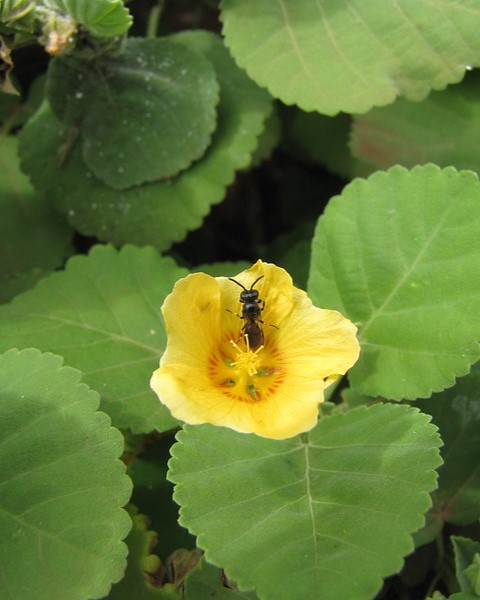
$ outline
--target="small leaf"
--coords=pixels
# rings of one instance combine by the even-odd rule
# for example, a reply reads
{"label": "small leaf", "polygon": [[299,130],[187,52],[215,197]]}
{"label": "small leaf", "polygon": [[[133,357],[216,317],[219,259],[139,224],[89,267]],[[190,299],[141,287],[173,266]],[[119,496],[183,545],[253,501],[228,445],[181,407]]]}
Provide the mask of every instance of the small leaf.
{"label": "small leaf", "polygon": [[479,567],[480,542],[459,536],[451,536],[455,557],[456,576],[462,592],[473,592],[476,598],[480,596],[480,586],[478,581]]}
{"label": "small leaf", "polygon": [[367,180],[356,179],[344,189],[341,195],[331,200],[318,224],[313,246],[309,291],[317,306],[339,310],[358,326],[362,349],[359,361],[348,374],[351,382],[360,394],[395,399],[429,397],[433,391],[440,391],[453,385],[455,378],[466,374],[471,366],[480,356],[480,288],[474,274],[480,269],[480,186],[475,173],[448,168],[441,170],[432,164],[409,171],[399,167],[374,174]]}
{"label": "small leaf", "polygon": [[35,0],[3,0],[0,4],[0,22],[4,23],[7,27],[12,28],[12,31],[25,31],[32,32],[35,20],[35,12],[36,4]]}
{"label": "small leaf", "polygon": [[432,89],[440,90],[462,79],[467,65],[480,65],[480,11],[476,0],[415,0],[381,0],[351,0],[341,3],[335,0],[323,0],[312,5],[311,0],[223,0],[221,4],[224,36],[234,58],[259,85],[266,86],[274,96],[286,104],[296,104],[305,111],[316,111],[332,116],[340,111],[351,113],[364,113],[374,106],[388,105],[399,95],[418,101],[424,99]]}
{"label": "small leaf", "polygon": [[452,388],[427,400],[418,401],[418,407],[432,416],[433,421],[439,428],[444,445],[441,451],[444,461],[439,477],[439,488],[436,492],[432,517],[441,522],[445,521],[458,525],[466,525],[480,520],[480,448],[478,442],[480,435],[480,366],[477,362],[470,374],[457,380],[456,385]]}
{"label": "small leaf", "polygon": [[19,95],[19,93],[12,81],[10,76],[13,69],[13,63],[10,50],[1,37],[0,38],[0,93],[11,95]]}
{"label": "small leaf", "polygon": [[172,584],[161,584],[165,568],[158,557],[152,553],[156,545],[157,533],[148,529],[148,518],[144,515],[138,514],[134,506],[129,507],[132,518],[133,526],[126,540],[129,550],[127,567],[124,578],[120,582],[113,586],[107,600],[180,600],[179,594]]}
{"label": "small leaf", "polygon": [[123,439],[118,431],[110,426],[110,419],[98,410],[99,395],[80,382],[80,372],[63,366],[61,357],[41,353],[35,349],[20,351],[12,350],[0,356],[0,527],[2,534],[0,549],[2,598],[16,600],[38,600],[99,598],[108,593],[111,584],[123,576],[127,547],[122,541],[131,527],[130,519],[122,507],[128,500],[132,486],[119,459],[123,448]]}
{"label": "small leaf", "polygon": [[480,598],[480,554],[476,553],[472,562],[465,570],[465,574],[468,579],[470,584],[472,587],[475,594]]}
{"label": "small leaf", "polygon": [[210,564],[203,558],[197,568],[190,572],[185,581],[184,592],[185,600],[196,600],[213,598],[216,600],[258,600],[257,595],[253,592],[242,592],[226,585],[225,578],[222,570],[217,568]]}
{"label": "small leaf", "polygon": [[177,424],[149,387],[149,379],[167,342],[160,308],[165,297],[171,290],[175,281],[188,272],[177,267],[170,258],[162,258],[151,248],[124,247],[120,253],[107,246],[96,246],[87,257],[74,257],[68,262],[65,271],[52,274],[41,281],[35,289],[16,297],[10,305],[0,307],[0,349],[33,346],[63,355],[67,364],[81,369],[84,381],[102,394],[102,409],[109,414],[117,427],[130,427],[135,432],[161,431],[170,429]]}
{"label": "small leaf", "polygon": [[78,24],[83,25],[93,34],[100,37],[104,37],[117,36],[125,33],[130,27],[132,23],[132,18],[128,10],[124,5],[123,0],[54,0],[54,2],[62,12],[69,14]]}
{"label": "small leaf", "polygon": [[194,549],[195,545],[195,538],[189,534],[187,530],[178,524],[178,505],[172,500],[173,486],[166,478],[169,450],[173,442],[173,435],[164,435],[155,441],[149,440],[147,446],[142,449],[141,456],[131,461],[128,465],[128,474],[132,479],[134,486],[132,497],[132,501],[142,513],[147,513],[152,529],[160,533],[155,552],[164,561],[178,548]]}
{"label": "small leaf", "polygon": [[18,155],[18,139],[12,136],[0,136],[0,162],[2,166],[0,182],[0,303],[12,299],[5,285],[13,285],[35,271],[57,269],[72,251],[71,242],[73,232],[67,225],[52,209],[48,202],[33,189],[28,179],[20,170]]}
{"label": "small leaf", "polygon": [[[21,98],[17,95],[2,93],[0,95],[0,123],[4,123],[7,122],[7,127],[14,119],[14,115],[19,111]],[[0,73],[1,71],[1,62],[0,64]],[[1,81],[1,74],[0,79]]]}
{"label": "small leaf", "polygon": [[182,587],[186,577],[192,570],[196,568],[202,555],[201,551],[197,549],[192,550],[180,549],[176,549],[168,558],[167,565],[168,563],[168,569],[172,578],[175,583],[176,587]]}
{"label": "small leaf", "polygon": [[[21,128],[37,110],[43,101],[44,95],[45,76],[40,74],[30,85],[27,98],[23,98],[20,96],[15,96],[4,94],[0,94],[0,121],[3,125],[2,131],[6,137],[10,132],[15,131]],[[14,139],[18,142],[18,137],[10,136]]]}
{"label": "small leaf", "polygon": [[326,600],[345,598],[370,600],[381,585],[381,578],[399,570],[403,558],[414,547],[408,534],[420,527],[430,502],[429,493],[435,486],[435,468],[441,463],[438,451],[440,438],[426,416],[407,406],[378,404],[367,409],[363,407],[341,414],[322,418],[314,430],[300,439],[274,441],[207,425],[187,427],[177,435],[178,443],[173,446],[169,476],[176,485],[174,498],[180,505],[181,523],[197,536],[209,562],[222,568],[244,590],[255,589],[260,598],[282,600],[317,597]]}
{"label": "small leaf", "polygon": [[47,83],[47,96],[56,115],[65,125],[78,128],[82,138],[82,156],[87,167],[108,186],[121,190],[140,184],[174,176],[204,154],[216,124],[216,107],[219,90],[214,71],[210,63],[200,54],[165,38],[149,39],[129,39],[125,49],[121,54],[94,61],[70,53],[51,62]]}
{"label": "small leaf", "polygon": [[353,154],[369,165],[370,170],[387,168],[395,164],[411,167],[417,164],[432,162],[441,166],[453,165],[460,169],[470,169],[480,172],[480,163],[477,150],[480,133],[480,78],[475,72],[459,85],[449,87],[441,92],[435,92],[422,102],[416,103],[400,99],[390,106],[373,110],[364,115],[354,117],[352,131],[351,146]]}
{"label": "small leaf", "polygon": [[198,228],[213,204],[220,202],[225,195],[226,187],[232,183],[236,171],[249,165],[266,119],[272,108],[271,98],[248,79],[244,73],[236,67],[219,37],[205,31],[180,33],[175,39],[205,56],[213,64],[221,89],[218,110],[218,125],[207,153],[197,162],[171,182],[154,182],[119,192],[102,184],[84,164],[80,154],[80,140],[74,141],[70,131],[61,125],[45,105],[21,132],[22,167],[29,173],[36,187],[47,191],[54,199],[60,211],[68,215],[69,221],[83,233],[117,244],[129,243],[152,244],[162,250],[170,247],[173,242],[181,241],[189,231]]}

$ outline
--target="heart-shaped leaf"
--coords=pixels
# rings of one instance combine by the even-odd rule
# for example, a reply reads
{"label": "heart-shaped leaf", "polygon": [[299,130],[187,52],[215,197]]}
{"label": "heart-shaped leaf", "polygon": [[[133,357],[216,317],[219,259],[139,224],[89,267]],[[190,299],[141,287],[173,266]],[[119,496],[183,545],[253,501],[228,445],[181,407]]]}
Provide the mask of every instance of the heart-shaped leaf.
{"label": "heart-shaped leaf", "polygon": [[180,522],[196,535],[210,562],[221,567],[243,590],[254,589],[263,600],[285,600],[316,597],[328,600],[343,598],[370,600],[381,585],[381,578],[398,570],[404,556],[414,547],[408,534],[422,526],[423,514],[430,504],[429,492],[435,487],[435,469],[441,462],[438,451],[441,441],[427,416],[407,406],[378,404],[369,408],[361,407],[346,413],[322,418],[314,430],[300,438],[275,441],[211,426],[185,426],[172,450],[170,477],[176,485],[174,497],[181,507]]}

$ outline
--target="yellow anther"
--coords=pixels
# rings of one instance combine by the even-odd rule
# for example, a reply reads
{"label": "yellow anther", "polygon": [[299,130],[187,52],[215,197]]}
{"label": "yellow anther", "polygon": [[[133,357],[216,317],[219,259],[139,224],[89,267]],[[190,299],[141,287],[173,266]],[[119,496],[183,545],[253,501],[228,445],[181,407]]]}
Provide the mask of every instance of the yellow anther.
{"label": "yellow anther", "polygon": [[263,349],[263,345],[262,345],[254,351],[251,351],[248,341],[248,336],[245,335],[247,349],[246,351],[242,349],[232,340],[230,340],[230,344],[237,350],[235,361],[231,363],[231,366],[247,373],[251,377],[257,373],[260,360],[258,353]]}

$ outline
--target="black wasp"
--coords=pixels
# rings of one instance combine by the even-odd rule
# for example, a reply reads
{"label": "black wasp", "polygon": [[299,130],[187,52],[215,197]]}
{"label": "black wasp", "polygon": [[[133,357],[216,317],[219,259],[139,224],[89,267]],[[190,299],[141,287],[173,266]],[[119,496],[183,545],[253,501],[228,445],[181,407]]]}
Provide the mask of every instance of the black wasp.
{"label": "black wasp", "polygon": [[242,314],[237,316],[245,321],[241,331],[248,337],[248,344],[251,350],[255,350],[263,344],[264,340],[264,335],[260,324],[264,324],[260,317],[265,303],[259,298],[259,291],[253,288],[257,282],[265,276],[262,275],[255,280],[249,289],[239,282],[232,278],[228,278],[244,290],[240,293],[240,297],[239,301],[243,304],[242,309]]}

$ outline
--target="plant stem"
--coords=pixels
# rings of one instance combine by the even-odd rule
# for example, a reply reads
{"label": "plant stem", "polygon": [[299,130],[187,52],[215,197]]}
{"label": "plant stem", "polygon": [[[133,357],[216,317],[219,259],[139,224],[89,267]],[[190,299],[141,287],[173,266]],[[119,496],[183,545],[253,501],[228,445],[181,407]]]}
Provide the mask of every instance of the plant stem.
{"label": "plant stem", "polygon": [[437,570],[435,575],[431,581],[427,592],[426,597],[433,595],[438,583],[442,578],[444,574],[445,547],[442,532],[441,530],[437,535],[435,539],[435,543],[437,548]]}
{"label": "plant stem", "polygon": [[152,8],[149,15],[147,26],[146,34],[146,38],[155,38],[157,34],[160,19],[164,8],[165,0],[158,0],[157,5]]}
{"label": "plant stem", "polygon": [[307,432],[305,432],[300,434],[300,439],[302,444],[308,444],[309,442],[309,433]]}

